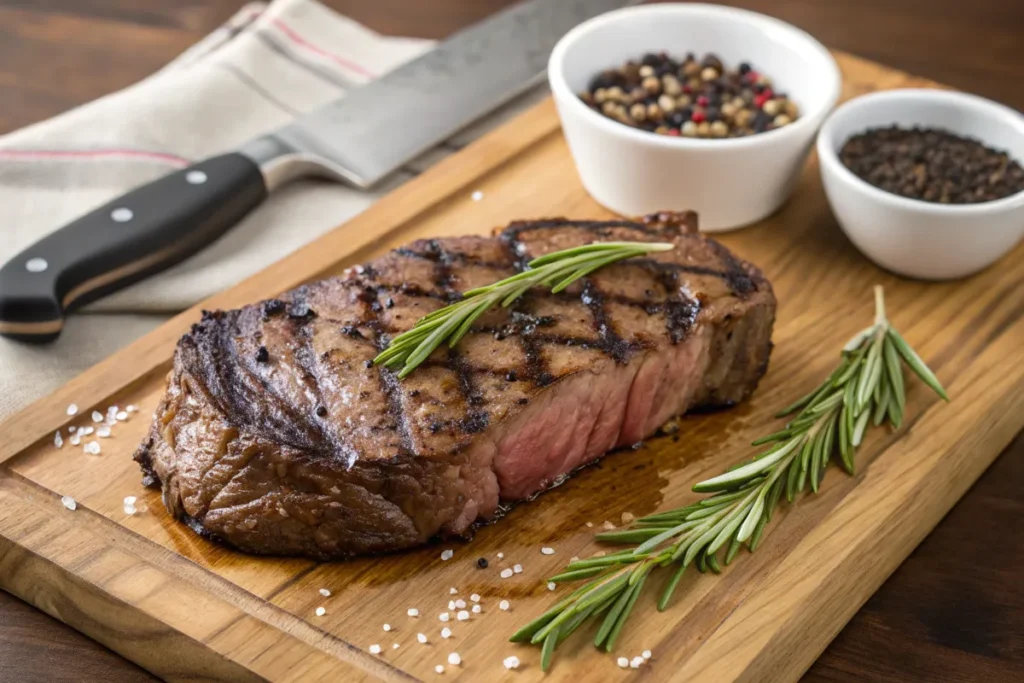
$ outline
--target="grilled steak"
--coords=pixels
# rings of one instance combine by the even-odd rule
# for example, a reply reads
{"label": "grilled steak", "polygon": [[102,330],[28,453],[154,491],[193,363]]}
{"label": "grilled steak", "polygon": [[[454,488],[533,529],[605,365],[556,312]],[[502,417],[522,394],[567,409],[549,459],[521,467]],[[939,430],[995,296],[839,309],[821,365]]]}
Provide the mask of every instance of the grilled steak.
{"label": "grilled steak", "polygon": [[[475,522],[495,519],[501,503],[523,500],[615,448],[633,444],[655,432],[667,419],[697,407],[731,405],[749,395],[766,369],[776,303],[770,284],[753,265],[737,260],[725,247],[696,233],[696,215],[658,214],[638,221],[577,221],[560,219],[513,223],[493,238],[463,237],[419,241],[342,275],[297,289],[276,299],[236,310],[207,313],[178,344],[167,394],[158,408],[149,435],[135,455],[150,485],[162,485],[166,508],[194,529],[248,552],[332,558],[410,548],[437,536],[465,536]],[[596,241],[674,241],[676,250],[612,264],[557,295],[535,288],[507,310],[487,312],[455,349],[441,348],[404,381],[370,362],[389,340],[427,313],[460,298],[458,293],[512,275],[537,255]]]}

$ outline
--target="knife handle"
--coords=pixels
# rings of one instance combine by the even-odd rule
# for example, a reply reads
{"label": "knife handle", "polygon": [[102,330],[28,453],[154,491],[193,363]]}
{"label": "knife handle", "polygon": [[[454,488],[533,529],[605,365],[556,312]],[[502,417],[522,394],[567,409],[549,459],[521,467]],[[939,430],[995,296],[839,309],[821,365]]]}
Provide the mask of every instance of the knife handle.
{"label": "knife handle", "polygon": [[27,341],[53,341],[62,329],[64,316],[73,309],[184,260],[221,236],[267,196],[267,189],[259,167],[249,158],[235,152],[203,161],[138,188],[89,213],[35,243],[0,268],[0,335]]}

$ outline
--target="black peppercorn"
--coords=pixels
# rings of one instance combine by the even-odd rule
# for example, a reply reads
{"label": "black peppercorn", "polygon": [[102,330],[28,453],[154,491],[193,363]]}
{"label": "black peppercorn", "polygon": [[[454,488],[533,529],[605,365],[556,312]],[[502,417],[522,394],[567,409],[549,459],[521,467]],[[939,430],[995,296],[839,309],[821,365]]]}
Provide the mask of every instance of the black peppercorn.
{"label": "black peppercorn", "polygon": [[326,407],[322,405],[318,405],[316,409],[316,414],[320,417],[324,417],[329,413]]}
{"label": "black peppercorn", "polygon": [[738,71],[740,75],[745,75],[751,71],[751,65],[746,62],[741,62],[738,67]]}
{"label": "black peppercorn", "polygon": [[483,557],[481,557],[477,560],[477,564],[478,568],[483,569],[487,569],[488,565],[489,564],[487,559]]}
{"label": "black peppercorn", "polygon": [[257,351],[256,356],[256,361],[260,363],[266,363],[269,359],[269,352],[265,346],[260,346]]}

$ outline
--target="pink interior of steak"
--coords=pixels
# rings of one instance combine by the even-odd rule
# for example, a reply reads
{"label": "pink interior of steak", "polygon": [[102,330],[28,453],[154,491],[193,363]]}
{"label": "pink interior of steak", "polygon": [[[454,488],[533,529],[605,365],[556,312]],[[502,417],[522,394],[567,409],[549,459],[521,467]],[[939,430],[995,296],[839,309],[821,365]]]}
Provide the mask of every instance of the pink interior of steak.
{"label": "pink interior of steak", "polygon": [[685,411],[692,399],[707,362],[706,334],[701,333],[670,349],[647,354],[626,365],[609,364],[568,378],[557,391],[547,392],[515,418],[497,445],[491,465],[496,473],[502,499],[512,501],[524,499],[548,487],[560,477],[598,458],[614,448],[632,445],[649,435],[669,418]]}

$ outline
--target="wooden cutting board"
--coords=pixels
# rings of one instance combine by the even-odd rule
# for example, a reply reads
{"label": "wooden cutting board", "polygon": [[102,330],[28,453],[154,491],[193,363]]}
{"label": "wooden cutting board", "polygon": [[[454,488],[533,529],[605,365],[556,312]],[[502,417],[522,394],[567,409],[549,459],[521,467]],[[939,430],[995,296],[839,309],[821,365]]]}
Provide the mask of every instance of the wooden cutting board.
{"label": "wooden cutting board", "polygon": [[[829,213],[812,159],[793,198],[779,213],[758,225],[720,237],[737,254],[760,265],[774,284],[780,304],[771,368],[752,400],[727,412],[685,418],[680,439],[660,438],[613,456],[478,533],[470,543],[444,543],[405,554],[331,564],[248,557],[205,542],[167,515],[157,493],[143,489],[132,456],[164,387],[174,343],[205,308],[232,308],[333,273],[417,237],[484,233],[513,219],[550,216],[607,217],[579,184],[549,100],[397,190],[359,217],[250,279],[177,317],[0,426],[0,585],[166,679],[175,681],[540,680],[539,651],[506,642],[509,635],[566,591],[548,592],[544,581],[572,557],[597,552],[589,524],[620,523],[623,512],[640,516],[694,500],[689,486],[750,455],[749,441],[778,427],[771,413],[814,385],[834,366],[841,343],[872,320],[872,284],[884,284],[891,319],[934,369],[954,399],[944,405],[916,380],[910,382],[906,425],[897,433],[874,429],[861,449],[855,478],[831,469],[820,493],[780,509],[756,555],[744,553],[720,576],[687,574],[668,612],[654,611],[655,588],[642,598],[615,654],[632,657],[649,648],[655,655],[639,672],[619,670],[612,657],[595,652],[584,631],[562,645],[549,680],[624,680],[641,674],[661,680],[771,681],[796,679],[866,600],[1024,426],[1024,245],[982,274],[959,282],[933,284],[903,280],[875,268],[847,242]],[[91,424],[91,412],[131,404],[141,410],[116,426],[97,456],[53,444],[55,428]],[[876,89],[935,84],[840,53],[846,97]],[[450,600],[474,594],[482,596],[483,611],[465,622],[448,622],[454,636],[442,640],[439,616]],[[514,653],[524,662],[517,672],[505,672],[501,660]],[[137,495],[138,514],[125,515],[122,500]],[[524,571],[504,581],[498,572],[518,562]],[[79,502],[73,513],[61,504],[64,494]],[[447,665],[449,652],[461,654],[462,666]],[[65,411],[72,401],[81,409],[73,419]],[[511,611],[498,610],[500,599],[511,600]],[[378,657],[367,652],[372,643],[384,648]]]}

